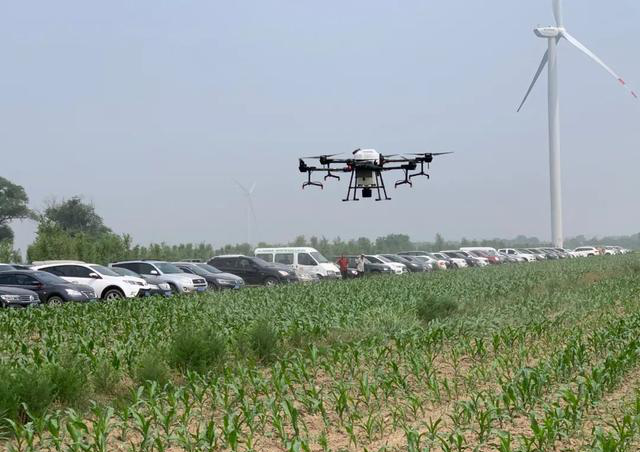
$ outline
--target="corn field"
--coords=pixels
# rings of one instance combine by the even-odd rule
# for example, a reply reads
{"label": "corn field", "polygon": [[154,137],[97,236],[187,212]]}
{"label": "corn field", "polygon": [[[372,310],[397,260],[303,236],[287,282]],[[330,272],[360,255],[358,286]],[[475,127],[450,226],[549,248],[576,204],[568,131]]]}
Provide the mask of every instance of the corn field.
{"label": "corn field", "polygon": [[639,450],[640,440],[640,258],[630,255],[466,270],[217,293],[184,298],[134,300],[0,312],[0,448],[14,450],[442,450]]}

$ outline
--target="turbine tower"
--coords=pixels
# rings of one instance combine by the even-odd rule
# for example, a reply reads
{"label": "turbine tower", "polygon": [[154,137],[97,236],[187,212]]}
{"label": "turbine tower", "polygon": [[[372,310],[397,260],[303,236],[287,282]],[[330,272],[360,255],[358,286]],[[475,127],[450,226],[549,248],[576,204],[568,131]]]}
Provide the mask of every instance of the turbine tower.
{"label": "turbine tower", "polygon": [[247,199],[247,244],[251,245],[251,228],[252,216],[254,221],[256,220],[256,217],[253,205],[252,196],[256,186],[255,181],[249,190],[239,182],[235,181],[240,188]]}
{"label": "turbine tower", "polygon": [[[550,184],[551,200],[551,220],[552,242],[555,247],[563,247],[564,237],[563,238],[561,180],[559,103],[558,86],[558,61],[557,50],[559,42],[563,38],[576,48],[584,53],[602,67],[610,74],[617,79],[620,84],[626,87],[626,82],[597,56],[566,31],[564,26],[561,0],[552,0],[556,26],[536,28],[534,32],[537,36],[548,40],[548,48],[544,55],[531,84],[517,112],[520,112],[543,70],[548,64],[548,104],[549,138]],[[638,98],[637,94],[629,89],[632,96]]]}

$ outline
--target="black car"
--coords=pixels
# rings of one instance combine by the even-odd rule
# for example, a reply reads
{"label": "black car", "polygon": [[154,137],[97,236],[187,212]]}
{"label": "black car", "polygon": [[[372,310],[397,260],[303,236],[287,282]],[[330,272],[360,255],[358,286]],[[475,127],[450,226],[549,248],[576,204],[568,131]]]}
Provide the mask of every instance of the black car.
{"label": "black car", "polygon": [[269,263],[259,258],[241,255],[225,255],[215,257],[208,261],[208,264],[224,272],[235,275],[243,279],[247,284],[272,286],[279,283],[291,283],[299,281],[294,272],[284,267]]}
{"label": "black car", "polygon": [[24,308],[32,306],[37,306],[40,302],[38,296],[35,292],[21,288],[0,286],[0,308]]}
{"label": "black car", "polygon": [[173,264],[186,273],[197,275],[204,278],[207,282],[210,289],[216,290],[227,289],[239,289],[245,286],[244,280],[236,275],[224,272],[206,263],[196,263],[191,261],[189,262],[174,262]]}
{"label": "black car", "polygon": [[404,264],[409,271],[410,272],[423,272],[431,270],[426,264],[419,261],[410,259],[412,257],[403,257],[398,255],[392,254],[384,254],[380,255],[391,261],[397,263]]}
{"label": "black car", "polygon": [[143,276],[127,268],[113,266],[108,268],[121,275],[139,278],[146,280],[148,288],[144,288],[140,290],[139,297],[159,296],[168,297],[172,296],[173,292],[169,284],[161,282],[151,283],[149,278]]}
{"label": "black car", "polygon": [[21,270],[8,271],[0,272],[0,286],[19,288],[29,290],[35,292],[42,303],[57,305],[67,302],[88,302],[96,300],[96,295],[94,290],[90,286],[70,283],[50,273],[43,271]]}

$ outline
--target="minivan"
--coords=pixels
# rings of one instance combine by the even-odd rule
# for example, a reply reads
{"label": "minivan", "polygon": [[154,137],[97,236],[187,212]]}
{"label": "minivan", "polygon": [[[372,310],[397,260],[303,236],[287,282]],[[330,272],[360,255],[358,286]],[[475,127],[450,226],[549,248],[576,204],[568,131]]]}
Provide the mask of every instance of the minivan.
{"label": "minivan", "polygon": [[292,267],[295,269],[301,269],[309,273],[317,275],[321,279],[333,279],[341,277],[339,269],[336,265],[328,260],[314,248],[306,247],[278,247],[276,248],[257,248],[254,252],[255,256],[267,262],[281,264]]}

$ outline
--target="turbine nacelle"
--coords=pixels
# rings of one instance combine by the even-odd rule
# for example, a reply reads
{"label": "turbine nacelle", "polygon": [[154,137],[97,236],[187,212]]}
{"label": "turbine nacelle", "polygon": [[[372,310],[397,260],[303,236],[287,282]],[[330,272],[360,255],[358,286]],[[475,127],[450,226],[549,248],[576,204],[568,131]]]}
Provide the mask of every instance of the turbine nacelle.
{"label": "turbine nacelle", "polygon": [[560,36],[564,33],[565,29],[558,27],[553,27],[541,27],[534,29],[534,33],[541,38],[556,38]]}

